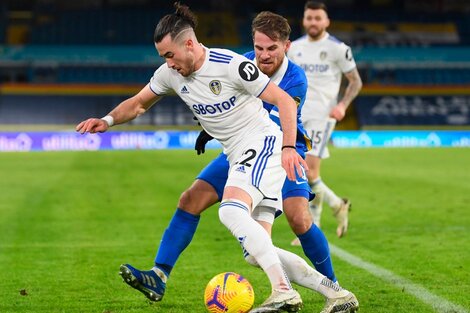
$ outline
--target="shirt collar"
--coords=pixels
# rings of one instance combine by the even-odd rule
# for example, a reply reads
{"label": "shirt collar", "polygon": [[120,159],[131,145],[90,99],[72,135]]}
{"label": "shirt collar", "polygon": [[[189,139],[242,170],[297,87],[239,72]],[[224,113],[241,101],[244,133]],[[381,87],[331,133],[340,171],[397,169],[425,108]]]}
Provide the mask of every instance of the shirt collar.
{"label": "shirt collar", "polygon": [[279,85],[285,74],[287,70],[288,66],[288,59],[285,55],[282,62],[282,63],[278,70],[270,77],[271,81],[277,85]]}

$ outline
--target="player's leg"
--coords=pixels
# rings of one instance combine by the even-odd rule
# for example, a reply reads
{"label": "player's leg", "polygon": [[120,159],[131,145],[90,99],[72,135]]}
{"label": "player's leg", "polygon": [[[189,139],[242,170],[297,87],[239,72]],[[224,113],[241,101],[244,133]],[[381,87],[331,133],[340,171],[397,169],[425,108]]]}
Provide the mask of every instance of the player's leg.
{"label": "player's leg", "polygon": [[291,288],[289,281],[285,279],[280,262],[275,252],[270,237],[258,223],[250,216],[252,200],[251,195],[240,188],[232,186],[227,186],[224,194],[224,198],[220,206],[219,215],[222,222],[232,233],[238,240],[246,251],[255,258],[260,265],[267,274],[273,286],[273,289],[288,290]]}
{"label": "player's leg", "polygon": [[282,203],[284,212],[291,228],[296,235],[300,245],[302,246],[304,252],[318,271],[333,281],[336,281],[331,259],[328,243],[323,233],[312,221],[312,217],[310,214],[308,205],[310,200],[315,197],[307,181],[306,172],[303,176],[298,174],[295,181],[285,180],[282,191],[283,202]]}
{"label": "player's leg", "polygon": [[309,168],[309,172],[307,173],[308,181],[313,193],[315,194],[315,198],[309,203],[309,209],[312,216],[315,224],[320,228],[321,220],[321,216],[323,208],[324,192],[319,183],[321,182],[320,173],[321,158],[318,157],[312,154],[306,154],[306,162]]}
{"label": "player's leg", "polygon": [[229,166],[225,155],[221,154],[208,165],[204,169],[200,174],[192,186],[182,193],[176,211],[163,235],[160,245],[155,258],[155,266],[149,271],[141,271],[128,264],[122,265],[120,271],[121,275],[126,283],[137,289],[146,295],[150,300],[155,301],[161,300],[164,294],[166,286],[166,282],[178,258],[191,241],[197,228],[201,213],[210,206],[218,202],[221,197],[228,173]]}
{"label": "player's leg", "polygon": [[321,159],[313,155],[307,154],[306,159],[307,164],[310,170],[308,174],[309,179],[309,183],[316,196],[315,199],[310,202],[309,207],[311,213],[315,224],[320,227],[321,216],[323,208],[323,201],[326,201],[333,211],[333,214],[336,218],[338,222],[337,233],[338,237],[342,237],[347,232],[348,224],[348,216],[350,208],[350,201],[347,199],[338,197],[323,181],[320,176],[320,169]]}
{"label": "player's leg", "polygon": [[[280,259],[284,269],[290,281],[299,285],[316,291],[325,275],[323,275],[309,266],[302,258],[292,253],[279,248],[275,247],[277,253]],[[272,208],[262,206],[258,206],[253,211],[252,216],[264,229],[271,237],[272,226],[274,219],[274,212]],[[257,262],[252,256],[245,252],[244,255],[247,262],[254,266],[258,266]],[[305,203],[304,210],[307,216],[309,215],[306,208],[306,201]],[[299,222],[304,223],[300,220],[302,216],[298,215]],[[284,205],[284,212],[286,212],[286,208]],[[307,231],[310,227],[305,227]]]}
{"label": "player's leg", "polygon": [[[308,265],[306,261],[297,255],[282,249],[275,247],[277,253],[280,259],[284,269],[290,281],[294,283],[322,294],[328,300],[322,312],[353,312],[339,309],[344,306],[350,309],[357,309],[359,305],[355,296],[350,292],[342,288],[337,284],[335,284],[324,275],[323,275]],[[274,212],[271,208],[259,206],[253,210],[252,216],[265,230],[269,234],[271,234],[272,226],[274,219]],[[254,266],[259,266],[254,258],[247,253],[244,253],[247,262]],[[306,206],[304,206],[304,211],[307,211]]]}
{"label": "player's leg", "polygon": [[[231,186],[227,186],[225,190],[223,199],[220,206],[219,215],[221,221],[232,233],[239,242],[245,252],[253,257],[269,278],[272,288],[272,292],[269,298],[263,302],[260,306],[249,312],[266,312],[266,310],[275,308],[295,312],[301,308],[302,302],[299,295],[292,287],[284,271],[279,258],[276,253],[270,237],[260,224],[257,223],[250,215],[252,200],[251,195],[239,188]],[[258,199],[253,199],[258,202],[263,198],[260,192]]]}
{"label": "player's leg", "polygon": [[308,182],[312,190],[315,194],[315,198],[309,204],[309,208],[313,218],[314,223],[320,228],[321,215],[323,207],[323,200],[324,194],[322,189],[318,187],[318,182],[320,179],[320,172],[321,158],[329,156],[329,153],[325,136],[325,130],[326,126],[325,121],[312,119],[304,121],[304,126],[312,141],[312,149],[306,153],[305,159],[309,169],[307,173]]}
{"label": "player's leg", "polygon": [[[120,273],[126,283],[143,293],[148,298],[153,301],[160,301],[165,293],[166,285],[167,280],[178,258],[191,241],[197,228],[199,221],[201,212],[206,208],[218,201],[218,197],[213,187],[205,181],[200,180],[196,180],[191,187],[182,193],[177,209],[164,233],[158,250],[155,259],[155,266],[149,271],[141,271],[129,264],[121,265]],[[199,214],[193,214],[186,211],[198,212]],[[197,200],[193,202],[190,200]]]}
{"label": "player's leg", "polygon": [[310,207],[311,212],[315,219],[315,223],[319,226],[320,222],[322,207],[322,202],[326,201],[332,210],[334,215],[337,220],[338,224],[336,232],[338,237],[342,237],[346,234],[348,227],[348,217],[351,205],[350,201],[346,198],[341,198],[336,195],[333,190],[332,191],[319,176],[311,185],[312,187],[312,191],[321,197],[318,201],[314,200],[311,202]]}
{"label": "player's leg", "polygon": [[308,211],[308,201],[306,197],[298,196],[286,198],[283,202],[284,213],[285,213],[290,226],[298,238],[305,254],[313,264],[317,271],[324,275],[334,282],[336,282],[336,278],[334,273],[328,242],[322,231],[314,224],[312,223],[312,219]]}
{"label": "player's leg", "polygon": [[219,211],[220,220],[231,232],[240,243],[245,251],[252,256],[267,275],[272,285],[272,294],[262,305],[250,312],[264,312],[269,309],[288,310],[295,312],[301,308],[302,302],[299,294],[293,289],[283,269],[270,237],[260,224],[251,217],[251,209],[257,205],[264,197],[280,199],[282,185],[286,175],[284,170],[281,166],[281,141],[279,137],[269,136],[260,138],[253,138],[239,158],[233,162],[238,166],[233,166],[230,171]]}
{"label": "player's leg", "polygon": [[183,192],[179,200],[178,207],[169,225],[164,234],[158,251],[155,260],[155,266],[169,275],[179,256],[190,243],[197,228],[201,213],[208,208],[219,201],[222,197],[224,187],[228,177],[229,165],[225,154],[221,153],[204,168],[190,188]]}
{"label": "player's leg", "polygon": [[341,287],[308,265],[307,262],[295,254],[285,250],[276,247],[276,251],[290,280],[294,283],[322,294],[327,300],[325,306],[321,312],[323,313],[334,312],[355,312],[359,306],[359,302],[353,293]]}
{"label": "player's leg", "polygon": [[182,193],[176,210],[167,228],[164,233],[157,252],[155,260],[155,267],[163,271],[168,277],[177,260],[186,247],[190,244],[198,226],[200,215],[203,211],[220,200],[213,186],[204,180],[196,179],[192,186]]}
{"label": "player's leg", "polygon": [[[310,170],[308,174],[308,180],[313,192],[318,196],[321,196],[321,201],[317,201],[316,207],[320,208],[320,213],[315,213],[314,217],[318,226],[320,225],[321,210],[323,201],[326,201],[331,208],[338,209],[342,203],[342,199],[335,194],[333,190],[327,186],[320,176],[321,158],[317,156],[311,154],[307,154],[306,159],[307,164]],[[312,202],[312,206],[315,206],[315,198]],[[312,210],[312,214],[316,211]]]}
{"label": "player's leg", "polygon": [[316,194],[316,198],[310,202],[310,210],[313,216],[315,225],[320,226],[321,215],[323,207],[323,201],[326,201],[333,211],[334,215],[338,221],[337,234],[340,237],[346,233],[348,225],[348,215],[350,203],[347,199],[343,199],[337,196],[332,189],[328,187],[322,179],[320,174],[321,160],[329,157],[328,143],[336,123],[335,119],[330,118],[325,121],[319,121],[313,120],[306,123],[306,129],[311,135],[312,140],[314,144],[312,149],[306,155],[306,162],[309,167],[308,180],[313,192]]}

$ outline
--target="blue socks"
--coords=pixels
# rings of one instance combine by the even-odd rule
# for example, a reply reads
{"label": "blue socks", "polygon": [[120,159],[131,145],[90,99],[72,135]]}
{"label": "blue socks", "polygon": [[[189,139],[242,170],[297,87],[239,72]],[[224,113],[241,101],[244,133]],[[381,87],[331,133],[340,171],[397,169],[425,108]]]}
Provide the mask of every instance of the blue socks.
{"label": "blue socks", "polygon": [[[155,265],[163,271],[168,277],[180,255],[191,241],[197,228],[201,216],[192,215],[178,208],[175,213],[168,227],[165,231],[158,250],[155,260]],[[336,283],[336,279],[332,264],[327,240],[322,231],[313,223],[312,226],[306,233],[298,236],[305,254],[310,260],[316,269],[318,271]]]}
{"label": "blue socks", "polygon": [[336,282],[336,278],[334,272],[331,259],[330,254],[328,243],[326,238],[322,231],[314,224],[312,223],[311,228],[305,233],[301,235],[297,235],[302,245],[303,250],[305,254],[310,260],[318,272],[328,277],[331,281]]}
{"label": "blue socks", "polygon": [[168,227],[165,231],[155,258],[155,265],[163,271],[168,277],[178,258],[191,241],[197,228],[200,218],[200,216],[190,214],[178,208],[177,209]]}

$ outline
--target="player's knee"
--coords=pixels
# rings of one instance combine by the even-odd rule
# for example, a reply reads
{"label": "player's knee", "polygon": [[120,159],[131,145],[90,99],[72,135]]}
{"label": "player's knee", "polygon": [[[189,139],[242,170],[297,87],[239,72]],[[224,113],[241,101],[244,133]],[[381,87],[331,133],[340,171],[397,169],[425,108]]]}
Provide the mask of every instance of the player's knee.
{"label": "player's knee", "polygon": [[219,215],[219,219],[223,224],[227,226],[233,222],[236,217],[237,210],[232,207],[228,205],[223,205],[227,203],[227,201],[222,201],[218,211]]}
{"label": "player's knee", "polygon": [[307,170],[307,178],[309,182],[313,182],[315,180],[319,177],[319,175],[318,171],[313,170],[309,170],[308,172]]}
{"label": "player's knee", "polygon": [[308,231],[310,228],[312,224],[312,218],[308,212],[303,212],[307,210],[304,210],[298,209],[295,214],[294,214],[287,216],[288,221],[291,228],[294,232],[296,234],[302,234]]}
{"label": "player's knee", "polygon": [[312,223],[308,223],[304,221],[298,221],[300,222],[290,224],[291,228],[296,235],[298,235],[306,233],[310,227],[311,227]]}
{"label": "player's knee", "polygon": [[190,188],[186,190],[180,195],[180,198],[178,204],[178,208],[179,208],[186,212],[197,215],[201,213],[205,208],[202,207],[201,202],[196,200],[197,196],[192,188]]}
{"label": "player's knee", "polygon": [[212,205],[218,202],[219,200],[217,193],[211,186],[205,186],[209,184],[196,180],[194,184],[189,188],[184,191],[181,195],[178,203],[178,207],[187,212],[196,215],[200,215],[201,213]]}
{"label": "player's knee", "polygon": [[[221,202],[219,210],[219,218],[222,223],[231,230],[233,225],[239,223],[243,219],[243,215],[248,214],[248,209],[247,205],[240,201],[234,200],[225,200]],[[245,210],[241,207],[246,207],[246,210]]]}
{"label": "player's knee", "polygon": [[255,267],[259,267],[259,265],[255,258],[252,256],[248,254],[245,258],[245,261],[251,265]]}
{"label": "player's knee", "polygon": [[180,196],[178,204],[178,207],[185,211],[187,211],[188,207],[190,206],[191,200],[191,196],[190,189],[188,189],[184,191]]}

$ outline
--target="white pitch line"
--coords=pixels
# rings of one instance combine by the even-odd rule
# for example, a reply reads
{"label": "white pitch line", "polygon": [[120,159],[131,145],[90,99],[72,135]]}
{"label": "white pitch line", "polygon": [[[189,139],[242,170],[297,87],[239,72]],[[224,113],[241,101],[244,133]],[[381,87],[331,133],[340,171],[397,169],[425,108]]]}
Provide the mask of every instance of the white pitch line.
{"label": "white pitch line", "polygon": [[367,271],[371,274],[396,286],[404,289],[404,291],[414,296],[423,302],[433,307],[437,312],[444,313],[468,313],[468,311],[463,307],[446,300],[432,293],[419,285],[399,276],[388,270],[367,262],[356,256],[351,254],[344,250],[334,245],[330,244],[330,250],[333,255],[352,265]]}

